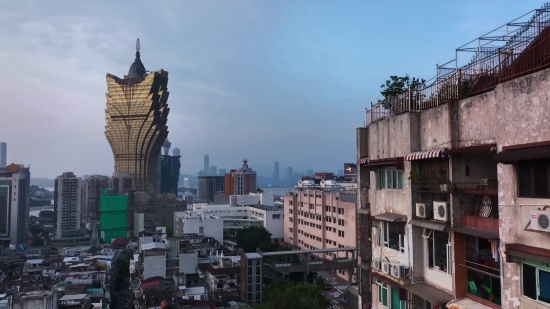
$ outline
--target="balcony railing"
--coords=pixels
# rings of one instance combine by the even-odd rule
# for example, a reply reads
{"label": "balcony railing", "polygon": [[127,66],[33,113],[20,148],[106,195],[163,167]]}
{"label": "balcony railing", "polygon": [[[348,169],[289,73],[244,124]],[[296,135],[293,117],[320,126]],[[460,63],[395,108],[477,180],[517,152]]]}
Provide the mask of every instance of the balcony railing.
{"label": "balcony railing", "polygon": [[487,180],[482,182],[464,183],[453,183],[453,193],[456,197],[454,209],[454,226],[460,226],[473,228],[498,232],[499,228],[498,219],[498,186],[496,180]]}
{"label": "balcony railing", "polygon": [[448,193],[451,191],[452,187],[450,182],[446,180],[417,180],[411,182],[411,187],[413,191],[420,192]]}

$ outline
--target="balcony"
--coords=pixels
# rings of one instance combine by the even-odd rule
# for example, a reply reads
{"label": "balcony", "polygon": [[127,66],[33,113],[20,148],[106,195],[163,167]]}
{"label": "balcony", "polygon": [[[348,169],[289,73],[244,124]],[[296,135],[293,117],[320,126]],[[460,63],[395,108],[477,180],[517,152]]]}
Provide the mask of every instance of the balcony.
{"label": "balcony", "polygon": [[454,227],[464,227],[490,231],[498,233],[499,229],[498,192],[498,185],[496,180],[483,179],[477,182],[471,182],[453,183],[452,192],[455,197],[454,204]]}

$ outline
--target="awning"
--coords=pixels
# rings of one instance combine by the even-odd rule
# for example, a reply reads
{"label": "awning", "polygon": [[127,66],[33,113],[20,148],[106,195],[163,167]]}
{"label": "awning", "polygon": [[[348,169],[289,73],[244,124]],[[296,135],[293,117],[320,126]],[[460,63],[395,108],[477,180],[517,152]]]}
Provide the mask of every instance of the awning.
{"label": "awning", "polygon": [[499,233],[497,232],[466,227],[454,227],[449,230],[460,233],[468,235],[482,238],[487,239],[493,239],[498,240],[499,238]]}
{"label": "awning", "polygon": [[438,222],[430,220],[428,220],[413,218],[408,223],[412,225],[421,227],[435,230],[440,231],[444,231],[448,226],[443,222]]}
{"label": "awning", "polygon": [[550,263],[550,250],[538,247],[534,247],[521,244],[511,243],[513,244],[505,244],[505,254],[512,258],[507,260],[507,262],[514,262],[518,263],[522,261],[523,258],[533,260],[540,262],[546,263]]}
{"label": "awning", "polygon": [[443,306],[453,300],[453,296],[427,283],[420,283],[407,286],[403,286],[404,289],[420,297],[429,302],[433,305]]}
{"label": "awning", "polygon": [[447,304],[447,308],[450,309],[489,309],[491,308],[481,304],[467,298],[463,298],[454,301],[451,303]]}
{"label": "awning", "polygon": [[528,148],[522,149],[506,150],[496,154],[493,158],[493,161],[496,162],[506,164],[513,164],[519,161],[524,160],[529,160],[550,158],[550,146],[541,146],[539,147]]}
{"label": "awning", "polygon": [[370,166],[391,165],[395,165],[396,170],[404,170],[404,157],[390,157],[392,158],[372,159],[369,158],[367,163],[364,163]]}
{"label": "awning", "polygon": [[405,158],[406,161],[420,160],[425,159],[440,158],[444,157],[444,153],[445,149],[435,149],[437,150],[432,150],[424,151],[409,153]]}
{"label": "awning", "polygon": [[363,158],[359,158],[357,161],[357,165],[361,165],[369,163],[369,157],[361,157]]}
{"label": "awning", "polygon": [[445,151],[444,154],[448,155],[451,154],[457,154],[470,152],[491,151],[496,151],[496,144],[486,144],[484,145],[469,146],[463,147],[450,149]]}
{"label": "awning", "polygon": [[383,214],[375,215],[373,219],[378,220],[392,222],[398,222],[403,223],[401,222],[406,222],[407,218],[407,216],[405,215],[393,213],[381,213]]}

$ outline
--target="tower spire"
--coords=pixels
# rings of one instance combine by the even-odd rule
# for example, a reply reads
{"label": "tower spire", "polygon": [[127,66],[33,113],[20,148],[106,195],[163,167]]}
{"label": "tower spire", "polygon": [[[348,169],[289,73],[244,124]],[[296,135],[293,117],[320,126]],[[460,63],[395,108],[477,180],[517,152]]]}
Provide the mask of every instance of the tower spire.
{"label": "tower spire", "polygon": [[136,45],[136,60],[139,59],[140,59],[140,40],[141,39],[137,38]]}

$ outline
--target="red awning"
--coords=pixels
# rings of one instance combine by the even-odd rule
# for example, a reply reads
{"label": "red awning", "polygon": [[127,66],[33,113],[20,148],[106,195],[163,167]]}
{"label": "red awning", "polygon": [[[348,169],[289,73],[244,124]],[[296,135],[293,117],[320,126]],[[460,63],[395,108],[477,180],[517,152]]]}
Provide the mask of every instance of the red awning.
{"label": "red awning", "polygon": [[541,146],[543,147],[538,147],[522,149],[510,150],[506,150],[496,154],[493,158],[493,161],[496,162],[506,164],[513,164],[519,161],[525,160],[546,159],[550,158],[550,146]]}
{"label": "red awning", "polygon": [[361,157],[363,158],[359,158],[357,161],[357,165],[361,165],[369,163],[369,157]]}
{"label": "red awning", "polygon": [[435,149],[437,150],[432,150],[424,151],[409,153],[405,158],[406,161],[420,160],[425,159],[440,158],[444,157],[444,153],[445,149]]}

